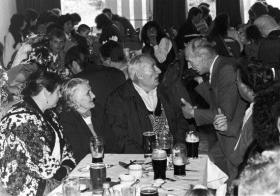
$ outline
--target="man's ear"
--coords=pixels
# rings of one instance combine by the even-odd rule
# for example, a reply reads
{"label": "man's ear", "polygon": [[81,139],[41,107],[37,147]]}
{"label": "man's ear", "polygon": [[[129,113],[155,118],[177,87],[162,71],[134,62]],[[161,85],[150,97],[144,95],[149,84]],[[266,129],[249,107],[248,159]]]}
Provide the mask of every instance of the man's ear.
{"label": "man's ear", "polygon": [[279,134],[280,132],[280,117],[278,117],[277,122],[277,127]]}

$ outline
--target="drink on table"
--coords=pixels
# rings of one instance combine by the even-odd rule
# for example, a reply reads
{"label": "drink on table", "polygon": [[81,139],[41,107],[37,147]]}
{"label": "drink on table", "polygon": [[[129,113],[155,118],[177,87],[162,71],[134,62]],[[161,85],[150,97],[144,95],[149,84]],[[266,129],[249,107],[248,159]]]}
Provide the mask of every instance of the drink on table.
{"label": "drink on table", "polygon": [[198,158],[198,152],[199,142],[199,138],[197,134],[193,131],[191,131],[186,134],[186,142],[187,152],[187,156],[190,158]]}
{"label": "drink on table", "polygon": [[161,148],[165,150],[168,156],[171,154],[171,150],[173,145],[173,137],[169,130],[169,126],[167,125],[165,125],[162,131],[158,133],[158,138],[159,144],[161,147]]}
{"label": "drink on table", "polygon": [[103,184],[106,180],[106,169],[105,164],[101,163],[92,163],[90,166],[90,175],[91,181],[93,192],[94,193],[98,194],[103,192]]}
{"label": "drink on table", "polygon": [[63,191],[63,196],[79,196],[80,194],[80,185],[79,178],[68,178],[63,181],[62,189]]}
{"label": "drink on table", "polygon": [[140,191],[140,196],[156,196],[160,195],[158,193],[158,191],[156,187],[147,186],[149,187],[142,187]]}
{"label": "drink on table", "polygon": [[182,144],[178,144],[180,145],[175,145],[172,150],[173,158],[174,171],[174,175],[178,175],[182,176],[186,175],[185,169],[186,157],[186,150],[184,145]]}
{"label": "drink on table", "polygon": [[104,150],[103,139],[100,137],[92,137],[90,140],[90,148],[92,156],[92,163],[98,163],[103,162]]}
{"label": "drink on table", "polygon": [[154,149],[152,153],[152,162],[154,173],[154,179],[166,179],[166,175],[167,161],[167,154],[165,150],[159,149]]}
{"label": "drink on table", "polygon": [[144,132],[143,135],[143,144],[144,154],[144,158],[151,157],[152,151],[152,145],[156,140],[156,136],[155,132]]}

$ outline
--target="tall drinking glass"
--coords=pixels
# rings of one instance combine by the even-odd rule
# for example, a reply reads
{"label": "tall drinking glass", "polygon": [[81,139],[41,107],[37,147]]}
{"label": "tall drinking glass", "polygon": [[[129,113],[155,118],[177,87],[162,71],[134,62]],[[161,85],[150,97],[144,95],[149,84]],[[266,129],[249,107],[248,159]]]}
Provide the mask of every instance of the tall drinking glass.
{"label": "tall drinking glass", "polygon": [[103,184],[106,180],[106,168],[104,163],[92,163],[90,166],[90,173],[91,183],[92,185],[93,193],[97,194],[102,193],[103,189]]}
{"label": "tall drinking glass", "polygon": [[104,147],[103,138],[101,137],[92,137],[90,140],[90,148],[92,156],[92,163],[98,163],[103,162],[104,151]]}
{"label": "tall drinking glass", "polygon": [[167,154],[165,150],[155,148],[152,153],[152,162],[154,173],[154,179],[166,179],[166,175],[167,161]]}
{"label": "tall drinking glass", "polygon": [[152,151],[152,145],[156,140],[156,136],[155,132],[144,132],[143,135],[143,144],[144,154],[144,158],[151,157]]}
{"label": "tall drinking glass", "polygon": [[198,158],[199,139],[198,134],[198,133],[194,131],[191,131],[186,133],[186,142],[187,152],[187,156],[190,158]]}
{"label": "tall drinking glass", "polygon": [[171,154],[171,150],[173,145],[173,137],[170,132],[166,132],[164,131],[158,134],[158,140],[159,144],[161,147],[161,148],[165,150],[168,156]]}
{"label": "tall drinking glass", "polygon": [[71,177],[73,178],[68,178],[63,181],[62,188],[63,192],[63,196],[80,196],[80,185],[79,178]]}

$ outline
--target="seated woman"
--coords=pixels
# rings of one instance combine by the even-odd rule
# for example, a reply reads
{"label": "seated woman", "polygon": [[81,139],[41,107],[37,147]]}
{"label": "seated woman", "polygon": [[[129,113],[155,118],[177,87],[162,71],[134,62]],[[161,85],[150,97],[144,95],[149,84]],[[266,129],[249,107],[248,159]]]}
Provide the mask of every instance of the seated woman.
{"label": "seated woman", "polygon": [[73,78],[64,84],[62,91],[63,100],[65,101],[65,106],[64,110],[61,114],[61,120],[63,127],[65,136],[71,145],[73,150],[74,156],[78,163],[86,155],[90,152],[89,144],[90,138],[97,135],[95,127],[92,118],[91,109],[95,108],[94,100],[95,96],[92,91],[88,81],[83,79],[77,78]]}
{"label": "seated woman", "polygon": [[175,53],[172,44],[171,40],[167,37],[159,25],[156,21],[150,21],[144,25],[141,35],[141,40],[144,44],[144,46],[142,49],[142,53],[149,54],[155,59],[158,65],[163,74],[167,69],[168,65],[173,61],[175,57]]}
{"label": "seated woman", "polygon": [[0,180],[8,193],[12,195],[41,195],[45,194],[61,181],[75,165],[75,161],[65,142],[62,132],[62,127],[58,121],[57,115],[49,109],[55,107],[60,96],[61,79],[56,74],[45,72],[39,72],[30,76],[29,81],[23,92],[24,96],[24,100],[14,105],[2,119],[0,125],[1,132],[0,135],[0,146],[1,152],[0,156],[1,174]]}
{"label": "seated woman", "polygon": [[231,163],[236,170],[232,169],[232,178],[235,178],[237,174],[237,170],[238,166],[242,163],[245,157],[245,153],[254,140],[253,133],[253,127],[252,116],[254,101],[255,97],[257,93],[271,85],[274,79],[273,73],[271,69],[259,63],[244,60],[239,63],[237,74],[237,83],[239,92],[243,99],[250,103],[250,107],[246,111],[243,117],[240,118],[241,122],[236,124],[240,126],[234,126],[227,123],[226,115],[222,114],[215,115],[214,126],[216,130],[229,132],[234,130],[241,133],[240,134],[237,142],[229,159]]}

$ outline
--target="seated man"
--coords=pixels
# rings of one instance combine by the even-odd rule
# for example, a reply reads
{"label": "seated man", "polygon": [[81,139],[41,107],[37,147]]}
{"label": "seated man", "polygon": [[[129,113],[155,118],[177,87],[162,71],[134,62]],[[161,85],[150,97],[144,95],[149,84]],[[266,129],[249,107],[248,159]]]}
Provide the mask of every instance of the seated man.
{"label": "seated man", "polygon": [[158,78],[161,72],[152,58],[145,55],[138,55],[131,59],[128,65],[128,75],[130,79],[118,88],[108,97],[105,113],[104,131],[108,131],[110,138],[106,138],[112,152],[117,153],[143,153],[142,142],[142,133],[146,131],[153,131],[158,134],[164,130],[172,134],[175,142],[184,142],[185,138],[185,133],[188,128],[188,124],[183,116],[179,106],[174,103],[173,94],[170,89],[163,88],[159,83]]}

